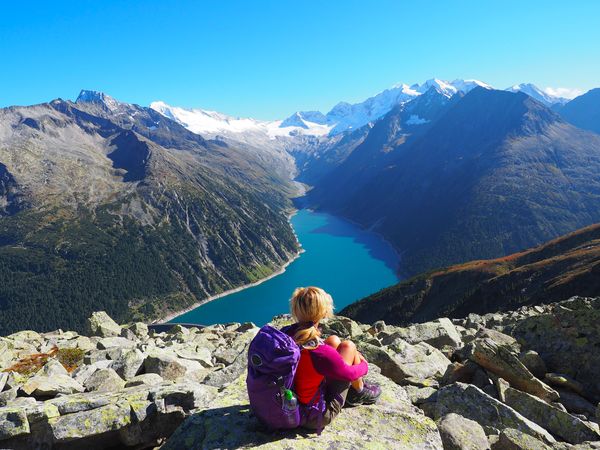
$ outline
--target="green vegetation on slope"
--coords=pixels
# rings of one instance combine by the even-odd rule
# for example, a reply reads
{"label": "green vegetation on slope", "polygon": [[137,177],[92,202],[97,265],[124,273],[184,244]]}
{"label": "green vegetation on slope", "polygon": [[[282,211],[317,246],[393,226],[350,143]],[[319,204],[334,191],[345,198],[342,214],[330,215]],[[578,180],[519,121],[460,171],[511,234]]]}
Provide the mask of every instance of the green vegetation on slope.
{"label": "green vegetation on slope", "polygon": [[422,274],[376,293],[345,308],[340,314],[365,322],[383,320],[391,324],[402,324],[425,321],[444,316],[453,317],[463,317],[471,313],[480,314],[497,311],[515,309],[523,305],[531,305],[563,300],[575,295],[590,296],[600,296],[600,223],[577,231],[530,250],[497,259],[474,261]]}
{"label": "green vegetation on slope", "polygon": [[[256,224],[256,236],[235,241],[225,210],[221,215],[210,214],[198,234],[203,236],[209,252],[203,256],[199,244],[186,225],[177,215],[182,212],[170,208],[168,218],[155,226],[143,225],[131,217],[116,214],[117,203],[91,211],[81,210],[70,213],[63,209],[45,213],[28,211],[0,219],[0,334],[5,335],[20,329],[50,330],[66,326],[80,330],[84,329],[85,320],[94,310],[104,310],[121,321],[154,319],[168,312],[180,310],[210,295],[257,279],[275,270],[297,248],[292,232],[286,229],[285,218],[273,221],[277,236],[281,236],[281,255],[269,255],[261,237],[267,223]],[[196,199],[196,205],[190,200],[188,213],[206,206]],[[224,239],[228,241],[226,250],[222,248]]]}

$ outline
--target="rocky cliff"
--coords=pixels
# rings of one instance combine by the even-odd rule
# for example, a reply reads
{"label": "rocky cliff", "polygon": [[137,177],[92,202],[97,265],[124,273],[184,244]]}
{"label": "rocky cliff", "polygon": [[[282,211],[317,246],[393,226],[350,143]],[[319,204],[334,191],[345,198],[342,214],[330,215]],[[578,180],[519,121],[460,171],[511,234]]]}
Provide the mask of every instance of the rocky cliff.
{"label": "rocky cliff", "polygon": [[[319,436],[302,431],[267,433],[250,412],[245,389],[246,348],[259,328],[250,323],[234,323],[202,327],[173,326],[164,330],[136,323],[120,326],[104,313],[95,313],[89,318],[87,335],[61,330],[42,334],[25,330],[0,339],[0,448],[151,448],[178,449],[257,448],[514,449],[600,449],[598,402],[600,395],[597,373],[600,368],[600,298],[573,298],[559,303],[523,308],[516,311],[450,320],[446,318],[404,327],[390,326],[381,321],[362,325],[340,315],[322,324],[323,335],[336,334],[355,341],[370,363],[369,378],[383,386],[383,394],[377,405],[348,408]],[[291,321],[287,315],[274,318],[273,325],[280,326]]]}

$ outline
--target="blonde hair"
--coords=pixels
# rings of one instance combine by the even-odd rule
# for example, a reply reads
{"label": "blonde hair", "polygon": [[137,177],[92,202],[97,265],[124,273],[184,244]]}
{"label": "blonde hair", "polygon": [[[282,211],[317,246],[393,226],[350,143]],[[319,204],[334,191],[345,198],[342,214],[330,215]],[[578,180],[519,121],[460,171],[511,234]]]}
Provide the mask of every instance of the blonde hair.
{"label": "blonde hair", "polygon": [[320,332],[316,325],[321,319],[333,316],[333,300],[331,296],[321,288],[312,286],[310,287],[303,287],[295,289],[290,300],[290,308],[292,316],[299,323],[312,322],[312,326],[299,329],[294,335],[294,340],[300,345],[302,345],[306,348],[316,348],[316,345],[310,346],[303,345],[312,341],[318,342]]}

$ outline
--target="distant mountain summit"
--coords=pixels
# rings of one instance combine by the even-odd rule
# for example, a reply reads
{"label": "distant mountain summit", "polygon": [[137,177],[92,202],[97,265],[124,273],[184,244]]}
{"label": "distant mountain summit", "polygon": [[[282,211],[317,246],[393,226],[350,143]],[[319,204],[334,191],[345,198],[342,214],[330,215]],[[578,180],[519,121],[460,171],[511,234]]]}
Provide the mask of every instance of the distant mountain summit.
{"label": "distant mountain summit", "polygon": [[561,115],[564,119],[577,126],[600,134],[600,88],[596,88],[591,90],[584,94],[572,100],[566,104],[559,111]]}
{"label": "distant mountain summit", "polygon": [[550,94],[542,90],[533,84],[529,83],[522,83],[510,87],[505,90],[512,92],[522,92],[528,95],[546,106],[551,106],[557,104],[562,105],[570,101],[569,99],[562,97]]}
{"label": "distant mountain summit", "polygon": [[496,257],[528,247],[600,220],[600,136],[582,130],[567,123],[547,107],[523,93],[514,93],[477,87],[462,97],[457,95],[449,99],[436,89],[431,89],[413,101],[395,108],[375,124],[367,136],[341,164],[320,180],[308,196],[312,205],[344,216],[384,235],[402,252],[404,270],[410,274],[470,259]]}

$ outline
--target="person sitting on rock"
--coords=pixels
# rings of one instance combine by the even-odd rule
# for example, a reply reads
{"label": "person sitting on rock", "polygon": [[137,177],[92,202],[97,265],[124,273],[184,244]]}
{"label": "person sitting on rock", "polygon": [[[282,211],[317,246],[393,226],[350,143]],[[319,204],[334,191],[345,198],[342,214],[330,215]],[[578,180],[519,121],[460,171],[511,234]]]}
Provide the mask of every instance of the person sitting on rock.
{"label": "person sitting on rock", "polygon": [[318,429],[328,424],[338,415],[345,404],[352,406],[375,403],[382,391],[378,385],[365,382],[362,377],[368,373],[368,363],[358,351],[355,344],[349,340],[342,341],[338,336],[333,335],[324,340],[320,338],[319,321],[333,316],[333,301],[331,296],[319,287],[303,287],[295,290],[290,301],[291,313],[297,323],[281,330],[294,339],[301,348],[301,354],[294,380],[294,390],[300,403],[306,405],[313,400],[324,382],[325,415],[317,420],[310,418],[304,426],[310,429]]}

